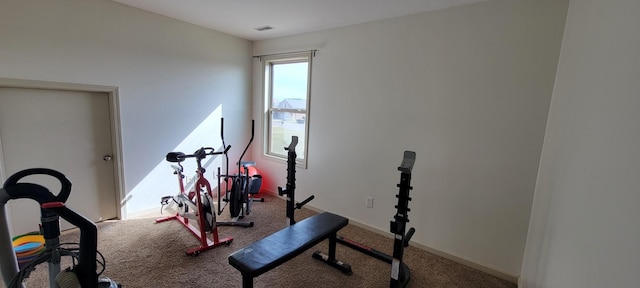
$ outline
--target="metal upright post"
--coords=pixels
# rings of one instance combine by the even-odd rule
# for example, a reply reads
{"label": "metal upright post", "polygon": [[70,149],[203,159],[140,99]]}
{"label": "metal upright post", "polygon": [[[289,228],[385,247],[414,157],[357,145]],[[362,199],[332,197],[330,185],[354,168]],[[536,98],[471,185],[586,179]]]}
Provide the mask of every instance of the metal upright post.
{"label": "metal upright post", "polygon": [[412,227],[407,235],[406,233],[406,225],[409,221],[408,214],[409,210],[408,205],[410,200],[409,193],[413,188],[410,184],[411,182],[411,173],[415,161],[416,153],[412,151],[405,151],[403,160],[398,170],[402,172],[400,182],[397,186],[399,187],[399,192],[396,196],[398,199],[397,212],[390,224],[390,231],[395,234],[392,263],[390,287],[405,287],[410,277],[408,268],[403,263],[403,259],[404,249],[407,245],[409,240],[415,231]]}

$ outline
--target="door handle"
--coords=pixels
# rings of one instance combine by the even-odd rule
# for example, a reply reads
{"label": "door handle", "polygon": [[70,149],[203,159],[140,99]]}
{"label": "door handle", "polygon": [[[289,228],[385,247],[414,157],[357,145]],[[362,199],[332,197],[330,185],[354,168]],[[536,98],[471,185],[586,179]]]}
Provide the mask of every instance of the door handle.
{"label": "door handle", "polygon": [[103,158],[104,161],[108,161],[112,160],[112,156],[110,155],[104,155]]}

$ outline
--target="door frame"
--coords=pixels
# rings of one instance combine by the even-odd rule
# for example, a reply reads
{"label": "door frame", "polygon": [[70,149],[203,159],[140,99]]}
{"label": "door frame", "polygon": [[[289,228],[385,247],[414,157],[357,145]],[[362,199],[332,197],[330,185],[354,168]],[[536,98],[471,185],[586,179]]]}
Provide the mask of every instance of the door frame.
{"label": "door frame", "polygon": [[[0,88],[16,88],[33,89],[56,90],[90,92],[100,92],[108,95],[112,145],[114,151],[112,157],[115,162],[114,169],[114,184],[116,196],[116,214],[118,219],[124,219],[125,216],[122,210],[122,199],[124,199],[124,185],[123,162],[122,151],[121,128],[119,102],[118,87],[114,86],[108,86],[87,84],[56,82],[34,80],[30,80],[7,78],[0,78]],[[0,136],[0,180],[3,184],[7,177],[5,167],[2,150],[2,142]]]}

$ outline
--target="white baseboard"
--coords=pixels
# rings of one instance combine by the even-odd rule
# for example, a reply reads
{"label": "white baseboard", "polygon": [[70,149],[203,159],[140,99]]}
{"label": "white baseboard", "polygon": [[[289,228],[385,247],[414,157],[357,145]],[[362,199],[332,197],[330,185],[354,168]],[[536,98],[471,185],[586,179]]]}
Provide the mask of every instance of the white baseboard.
{"label": "white baseboard", "polygon": [[[410,241],[410,245],[417,248],[442,257],[475,269],[513,283],[519,284],[519,277],[499,270],[499,269],[488,267],[460,257],[444,252],[420,243],[414,241]],[[389,238],[393,239],[393,234],[365,224],[349,219],[349,223],[360,228],[364,229]],[[303,207],[318,213],[327,212],[310,204],[308,204]],[[269,194],[285,199],[276,193],[266,192]]]}
{"label": "white baseboard", "polygon": [[440,251],[436,249],[427,246],[423,244],[412,241],[410,241],[411,245],[418,248],[428,252],[442,257],[456,262],[470,267],[483,272],[494,276],[501,279],[508,281],[512,283],[518,283],[519,277],[505,272],[500,271],[500,270],[482,265],[448,253]]}
{"label": "white baseboard", "polygon": [[128,213],[126,219],[146,218],[160,215],[160,211],[161,207],[159,206],[157,207],[156,207],[144,210],[138,211],[132,213]]}

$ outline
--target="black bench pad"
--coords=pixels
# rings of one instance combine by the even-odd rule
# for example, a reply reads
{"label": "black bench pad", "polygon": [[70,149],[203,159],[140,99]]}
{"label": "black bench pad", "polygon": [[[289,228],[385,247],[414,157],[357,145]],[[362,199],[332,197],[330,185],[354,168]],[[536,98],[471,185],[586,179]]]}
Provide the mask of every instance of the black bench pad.
{"label": "black bench pad", "polygon": [[245,276],[256,277],[284,263],[331,236],[348,224],[348,219],[332,213],[325,212],[307,218],[251,244],[231,254],[228,259],[230,265],[237,269]]}

